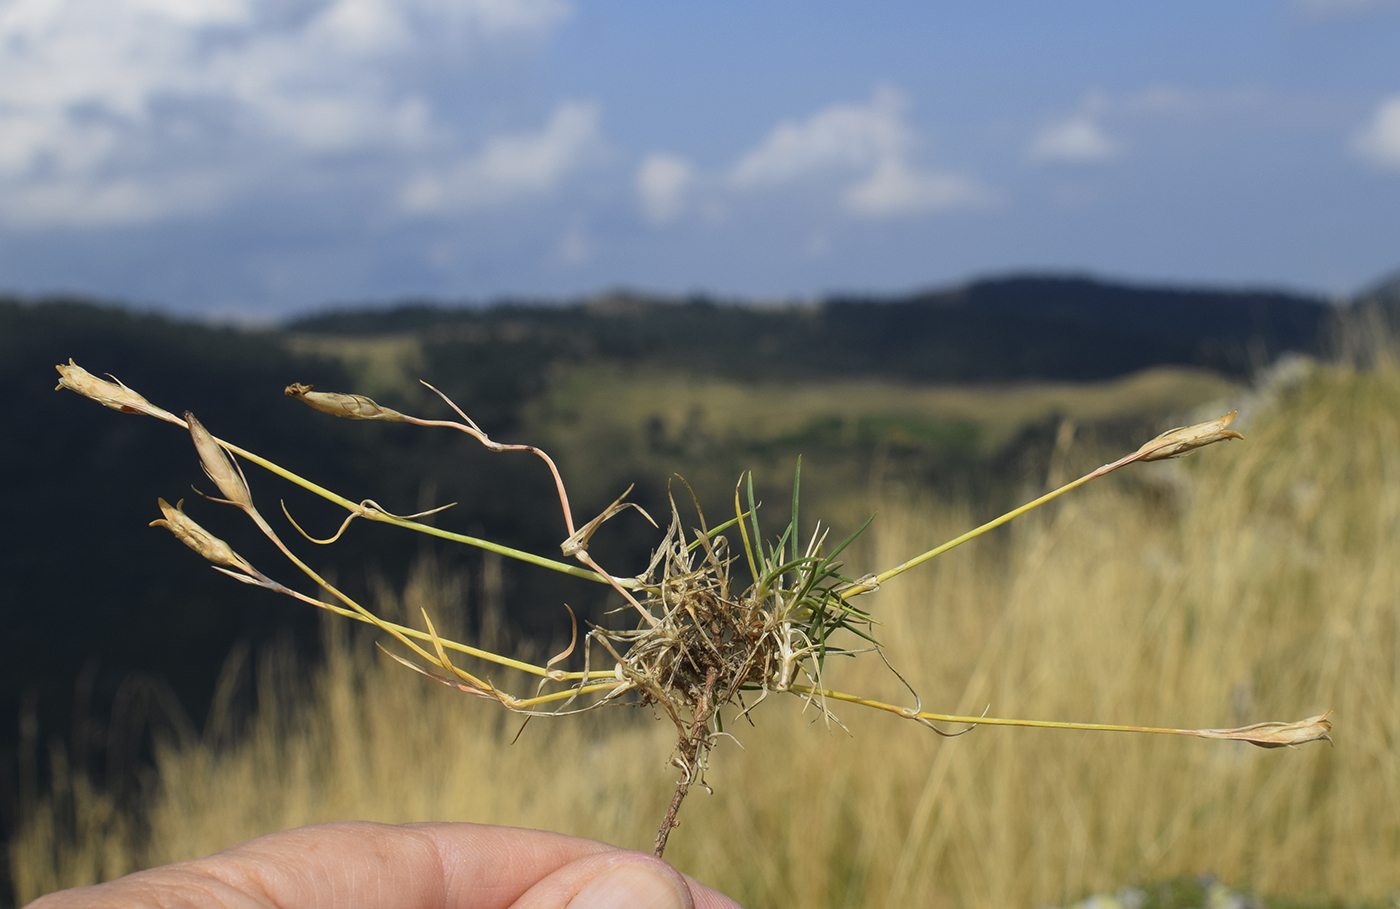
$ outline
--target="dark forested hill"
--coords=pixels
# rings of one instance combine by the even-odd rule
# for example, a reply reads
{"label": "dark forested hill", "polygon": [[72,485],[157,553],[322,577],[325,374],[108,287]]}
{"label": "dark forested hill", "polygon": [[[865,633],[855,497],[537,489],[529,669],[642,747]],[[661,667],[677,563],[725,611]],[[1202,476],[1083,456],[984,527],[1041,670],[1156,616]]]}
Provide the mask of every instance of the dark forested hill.
{"label": "dark forested hill", "polygon": [[1193,365],[1242,376],[1285,351],[1317,353],[1331,308],[1318,299],[1280,293],[1185,290],[1128,287],[1081,279],[1018,278],[978,283],[953,291],[926,294],[884,305],[877,301],[834,301],[825,308],[828,330],[868,356],[864,369],[886,368],[926,380],[955,381],[1019,378],[1086,380],[1111,377],[1155,365]]}
{"label": "dark forested hill", "polygon": [[500,306],[481,310],[412,304],[392,309],[330,312],[291,323],[289,330],[316,334],[367,335],[422,333],[432,360],[453,360],[471,350],[494,349],[528,361],[598,358],[664,362],[700,372],[721,372],[736,378],[862,375],[944,382],[1103,379],[1158,365],[1189,365],[1242,376],[1285,351],[1317,353],[1332,307],[1319,298],[1278,292],[1159,289],[1110,284],[1087,279],[1028,277],[979,282],[960,288],[895,298],[841,297],[810,305],[760,308],[694,299],[671,302],[623,294],[608,295],[569,307]]}

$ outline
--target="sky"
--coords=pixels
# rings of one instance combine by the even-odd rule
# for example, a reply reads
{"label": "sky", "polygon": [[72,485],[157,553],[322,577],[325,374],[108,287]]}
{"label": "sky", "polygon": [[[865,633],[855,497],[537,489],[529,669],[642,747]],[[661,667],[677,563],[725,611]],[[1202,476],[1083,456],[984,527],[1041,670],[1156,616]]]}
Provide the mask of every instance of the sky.
{"label": "sky", "polygon": [[266,322],[333,305],[575,298],[610,289],[762,300],[806,299],[831,293],[896,293],[1012,273],[1084,273],[1139,283],[1284,288],[1339,297],[1400,271],[1400,0],[1262,0],[918,2],[567,0],[0,0],[0,294],[74,293],[215,319]]}

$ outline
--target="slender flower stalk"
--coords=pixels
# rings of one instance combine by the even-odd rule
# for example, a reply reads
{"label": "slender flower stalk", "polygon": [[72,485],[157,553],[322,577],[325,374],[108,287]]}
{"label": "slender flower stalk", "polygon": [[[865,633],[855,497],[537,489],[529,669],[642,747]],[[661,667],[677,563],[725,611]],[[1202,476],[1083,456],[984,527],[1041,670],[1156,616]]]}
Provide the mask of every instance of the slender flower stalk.
{"label": "slender flower stalk", "polygon": [[1129,725],[1083,723],[1075,722],[944,714],[903,707],[876,700],[863,698],[840,692],[798,685],[792,687],[794,692],[883,710],[924,724],[939,723],[973,726],[1001,726],[1175,735],[1214,739],[1243,741],[1264,748],[1290,747],[1315,741],[1326,740],[1330,742],[1331,712],[1292,723],[1270,722],[1229,729],[1188,729]]}
{"label": "slender flower stalk", "polygon": [[1105,465],[1040,497],[886,571],[843,590],[842,597],[847,598],[877,590],[879,585],[906,571],[997,528],[1022,515],[1052,501],[1060,496],[1132,463],[1182,457],[1213,443],[1230,439],[1243,439],[1242,434],[1225,428],[1236,418],[1237,411],[1232,411],[1222,417],[1203,423],[1171,430],[1156,437],[1132,453]]}

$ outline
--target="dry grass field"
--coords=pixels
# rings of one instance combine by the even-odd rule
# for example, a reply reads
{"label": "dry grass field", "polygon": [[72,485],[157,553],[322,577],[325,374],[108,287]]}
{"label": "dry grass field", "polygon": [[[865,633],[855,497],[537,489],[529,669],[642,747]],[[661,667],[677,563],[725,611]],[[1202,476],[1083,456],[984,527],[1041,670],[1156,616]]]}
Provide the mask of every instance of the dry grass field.
{"label": "dry grass field", "polygon": [[[1185,461],[1138,465],[897,579],[863,602],[884,623],[878,634],[927,709],[1053,719],[1195,727],[1297,719],[1334,708],[1335,743],[1266,751],[1242,743],[1121,734],[982,728],[954,740],[852,705],[836,711],[850,732],[824,724],[796,698],[772,698],[713,755],[710,795],[692,793],[666,857],[678,867],[754,907],[1034,907],[1064,903],[1123,885],[1209,871],[1228,884],[1292,898],[1385,901],[1400,888],[1400,372],[1321,368],[1242,419],[1245,442],[1215,446]],[[205,741],[165,747],[146,809],[127,815],[80,779],[64,779],[10,846],[18,899],[213,850],[271,830],[332,819],[461,820],[543,827],[647,850],[673,784],[670,724],[622,707],[579,718],[533,721],[513,746],[518,721],[488,703],[458,695],[395,666],[343,627],[329,627],[329,657],[307,692],[286,658],[264,658],[257,673],[257,711],[245,722],[213,723]],[[852,560],[859,571],[892,565],[982,518],[943,503],[907,496],[868,504],[880,513]],[[869,656],[828,667],[831,686],[889,699],[912,699],[877,658]],[[453,580],[424,566],[402,599],[450,610]]]}

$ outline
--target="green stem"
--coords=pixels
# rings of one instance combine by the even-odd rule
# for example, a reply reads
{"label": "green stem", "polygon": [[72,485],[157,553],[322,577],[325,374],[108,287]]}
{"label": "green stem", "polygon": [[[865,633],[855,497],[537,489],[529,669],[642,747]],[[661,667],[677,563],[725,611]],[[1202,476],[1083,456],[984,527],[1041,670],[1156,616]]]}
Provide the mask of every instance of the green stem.
{"label": "green stem", "polygon": [[[599,573],[482,539],[449,531],[368,509],[245,449],[220,439],[215,440],[227,450],[317,495],[367,519],[473,546],[511,558],[598,583],[608,584],[613,583]],[[617,579],[624,585],[631,583],[631,579]]]}
{"label": "green stem", "polygon": [[875,590],[884,582],[904,572],[984,534],[1060,496],[1116,469],[1141,458],[1144,452],[1140,451],[1100,467],[1092,472],[961,535],[878,575],[872,580],[846,588],[839,593],[843,600]]}
{"label": "green stem", "polygon": [[[546,668],[527,663],[438,636],[437,640],[446,649],[554,681],[568,681],[614,679],[616,674],[611,670],[594,670],[587,673],[552,671]],[[381,619],[377,623],[359,612],[322,601],[285,587],[285,592],[302,601],[338,615],[386,629],[422,641],[433,642],[432,634]]]}
{"label": "green stem", "polygon": [[851,703],[874,708],[897,714],[905,718],[956,724],[1025,727],[1100,731],[1199,736],[1199,730],[1107,724],[1100,724],[974,716],[949,715],[911,709],[835,691],[802,685],[792,685],[790,690],[800,694]]}

